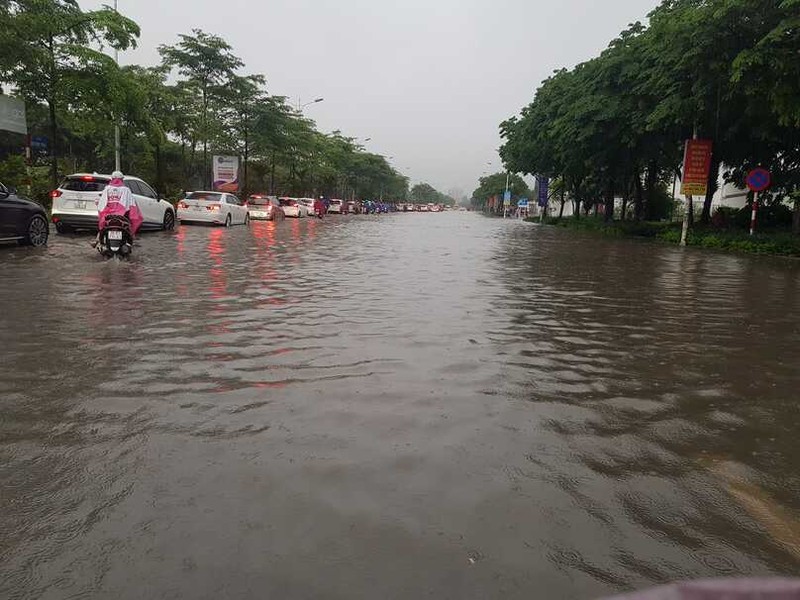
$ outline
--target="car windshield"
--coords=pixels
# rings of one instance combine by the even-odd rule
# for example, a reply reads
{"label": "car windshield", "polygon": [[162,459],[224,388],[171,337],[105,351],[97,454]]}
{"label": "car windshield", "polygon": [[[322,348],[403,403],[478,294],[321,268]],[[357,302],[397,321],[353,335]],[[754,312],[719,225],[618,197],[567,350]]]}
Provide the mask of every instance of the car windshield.
{"label": "car windshield", "polygon": [[280,199],[279,201],[281,206],[295,206],[297,205],[297,201],[293,199]]}
{"label": "car windshield", "polygon": [[250,205],[258,206],[262,206],[269,205],[271,201],[267,198],[255,197],[250,197],[248,201]]}
{"label": "car windshield", "polygon": [[221,200],[222,195],[221,193],[205,192],[192,192],[186,195],[186,199],[200,200],[209,201],[215,201],[217,202]]}
{"label": "car windshield", "polygon": [[333,200],[332,199],[331,204],[335,204],[338,205],[342,204],[342,201],[340,200]]}
{"label": "car windshield", "polygon": [[77,176],[75,177],[69,177],[61,184],[60,188],[64,190],[83,192],[102,192],[108,183],[108,179],[102,179],[89,176]]}

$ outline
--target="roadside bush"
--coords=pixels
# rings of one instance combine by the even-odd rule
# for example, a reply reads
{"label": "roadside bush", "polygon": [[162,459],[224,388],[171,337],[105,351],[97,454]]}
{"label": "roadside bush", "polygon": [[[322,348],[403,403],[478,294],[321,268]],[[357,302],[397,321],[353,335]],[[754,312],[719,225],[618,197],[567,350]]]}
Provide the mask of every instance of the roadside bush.
{"label": "roadside bush", "polygon": [[0,162],[0,183],[17,188],[19,195],[34,200],[49,210],[52,203],[50,196],[51,186],[49,176],[49,169],[45,167],[32,167],[29,178],[25,160],[22,156],[14,155]]}
{"label": "roadside bush", "polygon": [[[757,218],[758,227],[773,228],[787,228],[791,226],[792,220],[792,212],[790,208],[782,203],[778,203],[764,206],[759,206]],[[740,229],[749,229],[752,213],[752,206],[747,206],[736,211],[734,219],[735,226]]]}
{"label": "roadside bush", "polygon": [[[707,229],[695,228],[690,231],[687,241],[688,245],[706,248],[760,254],[770,254],[790,256],[800,256],[800,237],[781,232],[764,232],[751,237],[746,231],[711,228]],[[545,223],[574,230],[595,232],[611,237],[642,237],[655,239],[672,244],[679,244],[681,236],[681,224],[660,222],[616,222],[608,224],[597,218],[585,218],[578,221],[570,217],[559,219],[547,219]],[[779,209],[771,213],[779,219],[786,218]],[[742,211],[732,211],[727,214],[737,214]]]}

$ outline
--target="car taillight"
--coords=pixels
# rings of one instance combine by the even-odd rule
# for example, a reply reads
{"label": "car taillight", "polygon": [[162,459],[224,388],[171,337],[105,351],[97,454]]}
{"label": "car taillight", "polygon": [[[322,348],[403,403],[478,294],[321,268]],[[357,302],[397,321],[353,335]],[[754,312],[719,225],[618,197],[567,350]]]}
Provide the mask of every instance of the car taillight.
{"label": "car taillight", "polygon": [[183,209],[188,209],[189,207],[189,205],[187,203],[183,202],[179,202],[178,204],[178,208]]}
{"label": "car taillight", "polygon": [[207,210],[212,211],[219,211],[220,209],[220,205],[218,204],[214,204],[207,206]]}
{"label": "car taillight", "polygon": [[64,194],[61,190],[57,189],[50,192],[50,197],[54,199],[60,197]]}

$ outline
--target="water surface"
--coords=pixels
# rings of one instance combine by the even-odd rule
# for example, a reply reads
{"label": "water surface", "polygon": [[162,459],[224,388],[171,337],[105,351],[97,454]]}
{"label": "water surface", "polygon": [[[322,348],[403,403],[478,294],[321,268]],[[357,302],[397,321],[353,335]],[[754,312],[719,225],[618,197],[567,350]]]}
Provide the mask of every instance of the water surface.
{"label": "water surface", "polygon": [[132,263],[104,262],[88,248],[88,238],[55,236],[47,250],[0,248],[0,416],[0,596],[15,598],[586,598],[686,577],[797,573],[800,565],[800,466],[798,409],[800,374],[800,266],[797,262],[711,253],[602,238],[462,213],[330,218],[225,229],[182,227],[174,234],[143,235]]}

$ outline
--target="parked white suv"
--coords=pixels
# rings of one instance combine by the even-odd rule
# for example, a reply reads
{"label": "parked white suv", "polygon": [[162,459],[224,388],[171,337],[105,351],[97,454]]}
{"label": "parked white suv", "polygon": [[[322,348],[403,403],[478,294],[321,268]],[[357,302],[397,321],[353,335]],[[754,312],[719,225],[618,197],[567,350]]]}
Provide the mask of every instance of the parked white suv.
{"label": "parked white suv", "polygon": [[345,205],[341,199],[332,199],[328,208],[328,213],[337,214],[342,214],[345,210]]}
{"label": "parked white suv", "polygon": [[[111,179],[111,175],[79,173],[65,177],[59,188],[51,192],[52,204],[51,218],[59,233],[82,229],[96,230],[98,225],[98,203],[101,193]],[[176,222],[174,207],[168,202],[159,198],[152,187],[139,178],[126,176],[123,183],[132,191],[143,217],[142,230],[173,230]]]}

